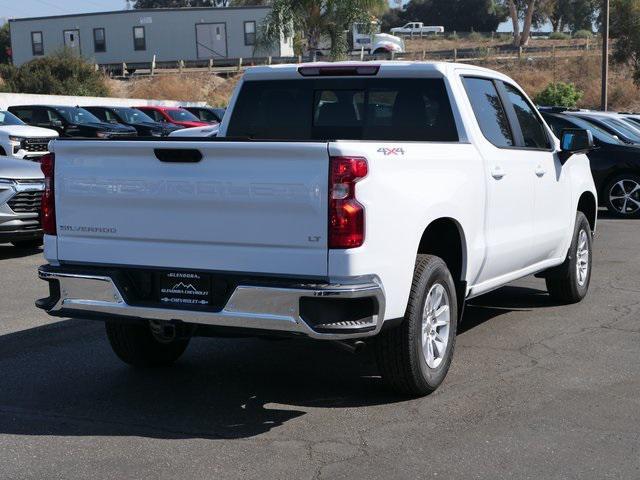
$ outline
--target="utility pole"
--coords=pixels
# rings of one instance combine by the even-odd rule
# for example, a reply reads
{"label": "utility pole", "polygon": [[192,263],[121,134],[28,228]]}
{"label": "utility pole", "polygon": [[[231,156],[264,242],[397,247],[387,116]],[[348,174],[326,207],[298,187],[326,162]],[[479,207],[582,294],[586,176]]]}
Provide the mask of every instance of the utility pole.
{"label": "utility pole", "polygon": [[603,38],[602,63],[602,82],[601,105],[601,110],[606,111],[608,110],[608,87],[609,65],[609,36],[610,0],[604,0],[602,16],[603,20],[602,36]]}

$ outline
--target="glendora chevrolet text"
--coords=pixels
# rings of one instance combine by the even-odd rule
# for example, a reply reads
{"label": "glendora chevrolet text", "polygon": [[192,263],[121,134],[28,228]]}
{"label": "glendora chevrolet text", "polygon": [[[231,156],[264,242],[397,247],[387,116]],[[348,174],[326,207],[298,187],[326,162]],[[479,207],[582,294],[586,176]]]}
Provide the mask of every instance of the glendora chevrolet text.
{"label": "glendora chevrolet text", "polygon": [[[255,67],[247,71],[236,90],[215,138],[190,137],[99,140],[62,139],[51,142],[52,153],[41,160],[46,183],[42,208],[47,265],[40,268],[39,277],[48,282],[51,293],[36,304],[53,316],[103,320],[112,348],[123,361],[136,366],[169,365],[181,356],[193,336],[238,335],[301,336],[319,340],[369,344],[376,356],[381,376],[392,389],[410,395],[427,395],[443,382],[452,361],[458,325],[466,301],[530,274],[545,278],[550,295],[559,303],[577,303],[588,294],[593,254],[592,239],[596,226],[597,195],[586,154],[594,145],[589,131],[567,128],[556,138],[522,89],[512,79],[488,69],[456,64],[394,62],[376,63],[346,63]],[[167,188],[174,181],[190,188]]]}

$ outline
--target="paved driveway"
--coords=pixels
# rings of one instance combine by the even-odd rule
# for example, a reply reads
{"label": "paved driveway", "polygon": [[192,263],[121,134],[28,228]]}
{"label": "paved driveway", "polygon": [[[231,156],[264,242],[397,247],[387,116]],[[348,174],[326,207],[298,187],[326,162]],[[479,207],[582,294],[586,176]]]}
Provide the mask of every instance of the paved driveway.
{"label": "paved driveway", "polygon": [[407,400],[389,395],[381,388],[374,363],[366,351],[356,356],[328,344],[303,341],[269,341],[253,339],[196,339],[176,366],[167,370],[135,371],[121,364],[110,351],[101,323],[71,320],[54,322],[33,307],[33,298],[46,295],[44,285],[35,279],[35,267],[42,262],[40,254],[0,247],[0,479],[259,479],[350,478],[571,479],[640,478],[640,222],[603,220],[600,225],[591,293],[585,303],[558,308],[547,298],[543,281],[529,278],[474,301],[467,311],[449,378],[437,393],[424,399]]}

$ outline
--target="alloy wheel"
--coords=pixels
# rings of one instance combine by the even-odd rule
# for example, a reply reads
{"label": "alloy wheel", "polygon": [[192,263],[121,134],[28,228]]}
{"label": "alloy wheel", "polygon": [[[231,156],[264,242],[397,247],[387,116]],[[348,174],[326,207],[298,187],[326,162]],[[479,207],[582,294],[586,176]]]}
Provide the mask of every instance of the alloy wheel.
{"label": "alloy wheel", "polygon": [[580,287],[584,286],[587,280],[589,271],[589,257],[590,253],[589,250],[588,235],[585,230],[580,230],[578,238],[576,256],[576,266],[577,280]]}
{"label": "alloy wheel", "polygon": [[612,186],[609,193],[609,202],[615,209],[618,213],[626,215],[632,215],[636,213],[640,210],[640,184],[634,180],[628,179],[622,179]]}
{"label": "alloy wheel", "polygon": [[451,316],[449,295],[442,284],[436,283],[429,290],[425,303],[422,318],[422,349],[424,358],[428,366],[433,369],[437,368],[441,364],[445,357],[449,340],[449,333]]}

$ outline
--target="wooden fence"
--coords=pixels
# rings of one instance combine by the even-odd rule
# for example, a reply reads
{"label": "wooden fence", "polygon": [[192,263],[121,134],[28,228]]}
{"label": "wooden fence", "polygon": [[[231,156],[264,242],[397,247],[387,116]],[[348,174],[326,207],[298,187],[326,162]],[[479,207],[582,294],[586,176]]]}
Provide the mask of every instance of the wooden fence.
{"label": "wooden fence", "polygon": [[[599,51],[598,45],[587,40],[584,44],[570,45],[526,47],[517,48],[510,46],[495,46],[441,50],[428,50],[407,52],[402,54],[385,54],[373,55],[365,52],[349,55],[348,60],[373,61],[388,60],[435,61],[456,62],[463,63],[495,60],[536,59],[598,55]],[[204,72],[223,75],[233,75],[243,72],[246,68],[259,65],[298,63],[328,60],[323,56],[319,55],[314,58],[308,56],[286,57],[265,57],[199,60],[156,61],[155,57],[148,62],[112,64],[98,64],[95,69],[104,71],[108,75],[118,78],[124,78],[162,74],[176,74],[190,72]]]}

